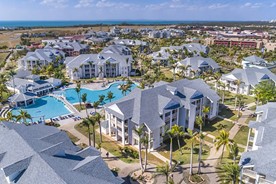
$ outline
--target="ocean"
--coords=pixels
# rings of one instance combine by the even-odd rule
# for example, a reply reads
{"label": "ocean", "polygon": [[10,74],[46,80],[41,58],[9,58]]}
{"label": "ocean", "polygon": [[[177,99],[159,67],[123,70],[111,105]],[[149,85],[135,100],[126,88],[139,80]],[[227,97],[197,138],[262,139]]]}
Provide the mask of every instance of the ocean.
{"label": "ocean", "polygon": [[172,21],[152,20],[105,20],[101,21],[0,21],[0,28],[8,28],[29,27],[64,27],[79,26],[98,25],[102,24],[103,25],[119,25],[123,24],[142,25],[166,25],[179,24],[200,23],[209,22],[207,21]]}

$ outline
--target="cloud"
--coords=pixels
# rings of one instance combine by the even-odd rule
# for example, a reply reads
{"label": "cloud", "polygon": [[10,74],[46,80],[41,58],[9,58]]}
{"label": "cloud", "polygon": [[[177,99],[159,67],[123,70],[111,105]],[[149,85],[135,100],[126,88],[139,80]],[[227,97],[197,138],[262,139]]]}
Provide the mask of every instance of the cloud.
{"label": "cloud", "polygon": [[68,6],[67,4],[68,0],[42,0],[40,3],[40,4],[48,6],[51,6],[55,8],[63,8]]}
{"label": "cloud", "polygon": [[260,3],[252,3],[249,2],[245,3],[243,6],[242,4],[242,8],[259,8],[264,4]]}
{"label": "cloud", "polygon": [[75,5],[76,8],[87,7],[92,7],[93,4],[91,4],[95,1],[93,0],[79,0],[78,4]]}
{"label": "cloud", "polygon": [[269,6],[272,7],[276,7],[276,3],[273,3]]}
{"label": "cloud", "polygon": [[229,4],[225,4],[217,3],[216,4],[212,4],[207,7],[210,9],[219,9],[229,7]]}

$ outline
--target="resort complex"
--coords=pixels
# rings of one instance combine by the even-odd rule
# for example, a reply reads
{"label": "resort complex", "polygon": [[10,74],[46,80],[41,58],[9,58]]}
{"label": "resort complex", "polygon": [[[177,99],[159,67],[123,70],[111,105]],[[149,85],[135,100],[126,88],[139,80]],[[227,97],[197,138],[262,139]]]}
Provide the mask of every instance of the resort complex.
{"label": "resort complex", "polygon": [[[276,22],[256,21],[245,22],[181,21],[154,21],[161,18],[171,19],[174,13],[181,12],[174,20],[180,20],[184,15],[188,17],[194,12],[192,19],[212,17],[221,18],[218,14],[232,15],[226,20],[233,20],[233,15],[222,9],[236,10],[234,18],[242,16],[240,11],[252,10],[252,12],[269,6],[272,10],[275,4],[249,2],[238,7],[233,6],[233,2],[221,3],[204,1],[204,6],[200,7],[194,1],[184,2],[176,0],[165,2],[120,2],[100,0],[58,0],[43,0],[18,3],[23,6],[14,11],[13,16],[18,16],[25,12],[32,12],[36,20],[45,17],[49,20],[57,17],[75,20],[85,15],[86,20],[91,19],[90,15],[100,20],[103,13],[107,17],[112,16],[112,21],[0,21],[0,184],[136,184],[140,183],[153,184],[230,184],[276,184],[276,62]],[[4,19],[12,14],[6,12],[1,0],[0,13]],[[138,21],[115,21],[120,16],[116,14],[124,15],[124,20],[132,19],[136,17]],[[153,12],[150,21],[142,20]],[[25,7],[34,7],[27,11]],[[10,1],[13,6],[18,5]],[[31,4],[40,4],[35,7]]]}

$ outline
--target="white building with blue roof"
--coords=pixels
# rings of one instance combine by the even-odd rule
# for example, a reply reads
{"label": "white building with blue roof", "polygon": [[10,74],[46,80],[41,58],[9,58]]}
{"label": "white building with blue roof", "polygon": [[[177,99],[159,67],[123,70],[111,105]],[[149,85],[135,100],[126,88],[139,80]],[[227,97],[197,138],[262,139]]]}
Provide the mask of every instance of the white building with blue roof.
{"label": "white building with blue roof", "polygon": [[205,82],[200,79],[192,80],[183,79],[172,83],[160,83],[152,89],[141,89],[137,88],[125,97],[119,100],[110,103],[104,106],[105,112],[105,120],[104,128],[107,129],[107,134],[116,140],[121,141],[123,145],[129,144],[134,145],[138,145],[138,138],[136,134],[133,130],[139,126],[145,125],[144,130],[149,136],[150,143],[149,149],[154,150],[161,146],[163,142],[163,138],[166,130],[171,128],[175,124],[181,126],[185,129],[189,128],[193,130],[195,127],[195,120],[196,116],[203,116],[202,111],[203,106],[209,107],[210,111],[205,118],[212,119],[217,118],[219,107],[219,102],[220,98],[215,91],[210,88]]}

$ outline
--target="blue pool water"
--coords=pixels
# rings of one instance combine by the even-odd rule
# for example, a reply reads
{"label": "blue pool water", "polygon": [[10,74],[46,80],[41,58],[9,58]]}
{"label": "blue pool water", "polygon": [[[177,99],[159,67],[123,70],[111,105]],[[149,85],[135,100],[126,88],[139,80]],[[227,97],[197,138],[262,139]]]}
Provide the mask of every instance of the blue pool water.
{"label": "blue pool water", "polygon": [[[49,96],[46,96],[36,99],[35,104],[27,107],[22,107],[13,109],[12,112],[13,115],[17,115],[19,114],[19,110],[21,109],[28,112],[33,118],[33,121],[38,121],[44,116],[45,121],[47,119],[48,119],[64,115],[72,113],[64,106],[63,102],[62,102],[53,97]],[[31,120],[26,120],[29,121]]]}
{"label": "blue pool water", "polygon": [[[82,94],[86,93],[87,95],[87,102],[92,103],[99,100],[99,95],[105,95],[106,98],[109,91],[111,91],[112,92],[114,97],[111,101],[114,101],[119,99],[123,97],[122,91],[117,88],[124,82],[117,82],[119,83],[115,83],[109,86],[109,88],[102,90],[90,90],[82,88],[80,93]],[[79,103],[79,101],[77,93],[74,88],[69,89],[65,90],[65,94],[66,98],[71,104],[78,103]],[[136,86],[134,83],[131,88],[132,91]],[[110,101],[106,99],[104,103],[108,103]],[[128,91],[127,94],[129,93]]]}

